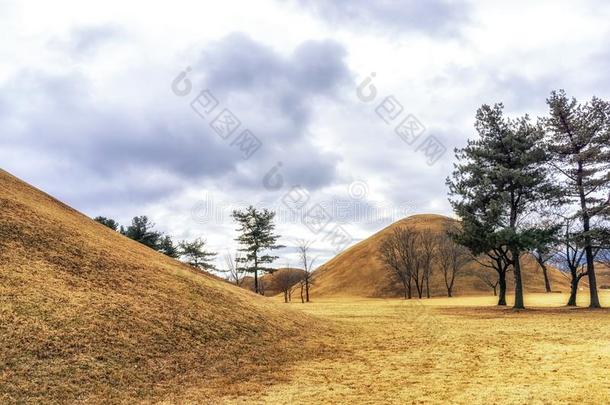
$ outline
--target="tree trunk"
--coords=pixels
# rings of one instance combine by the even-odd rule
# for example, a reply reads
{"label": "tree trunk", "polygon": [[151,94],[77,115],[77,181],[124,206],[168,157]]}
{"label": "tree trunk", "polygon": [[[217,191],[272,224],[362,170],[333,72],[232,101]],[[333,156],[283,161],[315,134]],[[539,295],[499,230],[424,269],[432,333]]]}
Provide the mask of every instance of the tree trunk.
{"label": "tree trunk", "polygon": [[300,295],[302,303],[306,302],[304,301],[303,290],[303,284],[301,284],[300,291]]}
{"label": "tree trunk", "polygon": [[258,294],[259,294],[258,276],[257,269],[255,269],[254,273],[254,277],[255,293]]}
{"label": "tree trunk", "polygon": [[305,287],[306,297],[306,302],[310,302],[309,289],[309,281],[310,280],[306,279]]}
{"label": "tree trunk", "polygon": [[[497,296],[497,285],[493,286],[493,292],[494,296]],[[498,305],[500,305],[499,303]]]}
{"label": "tree trunk", "polygon": [[288,291],[284,291],[284,297],[285,303],[288,303]]}
{"label": "tree trunk", "polygon": [[516,309],[524,309],[523,288],[521,275],[520,256],[520,251],[516,248],[512,248],[512,257],[514,274],[515,284],[515,302],[513,308]]}
{"label": "tree trunk", "polygon": [[572,278],[571,283],[571,287],[570,296],[568,301],[567,306],[576,306],[577,293],[578,289],[579,278]]}
{"label": "tree trunk", "polygon": [[545,264],[541,264],[543,274],[545,283],[545,289],[546,293],[548,293],[552,292],[550,282],[548,275],[547,267]]}
{"label": "tree trunk", "polygon": [[451,287],[448,287],[447,291],[448,297],[452,297],[452,291]]}
{"label": "tree trunk", "polygon": [[548,293],[552,292],[548,275],[548,270],[543,255],[539,253],[535,253],[535,258],[543,273],[544,280],[545,284],[545,292]]}
{"label": "tree trunk", "polygon": [[426,281],[425,279],[426,285],[426,295],[429,300],[430,296],[429,281],[429,276],[426,276]]}
{"label": "tree trunk", "polygon": [[407,289],[408,299],[411,299],[412,297],[412,286],[410,280],[407,284]]}
{"label": "tree trunk", "polygon": [[583,165],[579,160],[578,164],[577,177],[577,183],[581,205],[581,214],[583,225],[585,249],[587,264],[587,271],[590,295],[590,308],[601,308],[598,295],[595,271],[594,266],[594,258],[590,234],[590,219],[587,207],[586,197],[583,185]]}
{"label": "tree trunk", "polygon": [[[511,263],[513,267],[515,288],[515,300],[513,309],[524,309],[523,290],[520,261],[520,250],[513,241],[510,247],[511,259]],[[518,198],[513,190],[511,192],[510,222],[509,226],[512,232],[516,235],[517,233],[518,205]]]}
{"label": "tree trunk", "polygon": [[505,306],[507,305],[506,300],[506,291],[507,287],[506,282],[506,272],[503,272],[499,274],[499,285],[500,289],[499,294],[498,306]]}
{"label": "tree trunk", "polygon": [[[587,261],[587,271],[589,287],[590,297],[590,308],[601,308],[598,294],[594,264],[594,256],[592,251],[591,242],[589,237],[585,237],[585,242],[588,246],[585,248]],[[589,239],[589,241],[586,240]]]}
{"label": "tree trunk", "polygon": [[420,276],[418,276],[414,278],[414,280],[416,284],[416,291],[420,300],[422,298],[423,286],[423,279],[421,283],[420,284],[419,277]]}

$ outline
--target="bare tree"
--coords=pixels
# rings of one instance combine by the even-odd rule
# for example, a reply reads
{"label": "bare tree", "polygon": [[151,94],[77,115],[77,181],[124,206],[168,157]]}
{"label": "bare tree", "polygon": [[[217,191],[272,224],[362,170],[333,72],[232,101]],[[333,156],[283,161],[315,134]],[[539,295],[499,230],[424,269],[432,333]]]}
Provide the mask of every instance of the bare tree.
{"label": "bare tree", "polygon": [[586,252],[582,238],[579,233],[574,231],[576,219],[569,217],[564,217],[563,233],[561,241],[556,250],[555,262],[556,266],[561,270],[561,274],[570,278],[570,295],[567,306],[576,306],[576,302],[579,282],[583,277],[587,275],[587,268],[585,260]]}
{"label": "bare tree", "polygon": [[[415,283],[416,290],[419,298],[422,298],[424,280],[419,253],[420,233],[410,226],[393,229],[392,233],[387,237],[385,246],[380,253],[382,257],[388,255],[393,251],[395,255],[395,259],[388,257],[384,260],[389,269],[400,281],[403,285],[407,298],[411,298],[412,283]],[[391,260],[398,260],[399,263],[391,264]]]}
{"label": "bare tree", "polygon": [[446,288],[448,297],[452,297],[454,284],[456,277],[472,259],[468,249],[456,243],[448,234],[439,235],[437,242],[437,261],[443,273]]}
{"label": "bare tree", "polygon": [[291,298],[291,292],[294,286],[301,282],[303,280],[304,276],[303,272],[297,269],[285,268],[287,269],[281,269],[277,271],[274,276],[274,281],[275,285],[283,294],[285,303],[288,303]]}
{"label": "bare tree", "polygon": [[229,281],[237,286],[241,286],[243,282],[243,278],[246,272],[240,267],[237,264],[241,255],[237,252],[234,256],[227,252],[224,257],[227,269],[223,272],[227,273],[227,277]]}
{"label": "bare tree", "polygon": [[312,259],[309,254],[312,242],[304,240],[297,240],[297,248],[303,268],[304,272],[302,283],[301,294],[302,300],[303,302],[303,288],[305,293],[305,298],[304,302],[310,302],[310,288],[312,284],[313,269],[313,265],[315,261],[315,258]]}
{"label": "bare tree", "polygon": [[487,273],[479,273],[477,275],[481,281],[482,281],[488,286],[493,289],[493,292],[494,296],[497,296],[497,287],[499,283],[499,278],[498,276],[494,277],[491,275]]}
{"label": "bare tree", "polygon": [[405,299],[412,299],[412,283],[411,266],[408,266],[403,257],[410,252],[401,252],[401,247],[405,244],[399,239],[406,237],[411,238],[414,234],[409,234],[400,229],[396,228],[393,232],[384,239],[379,248],[379,255],[381,260],[391,272],[394,278],[398,280],[403,287],[403,294]]}
{"label": "bare tree", "polygon": [[431,297],[429,283],[433,270],[433,266],[437,252],[438,242],[438,237],[432,233],[430,229],[426,229],[420,232],[419,243],[419,254],[422,270],[423,282],[425,282],[426,292],[427,299]]}

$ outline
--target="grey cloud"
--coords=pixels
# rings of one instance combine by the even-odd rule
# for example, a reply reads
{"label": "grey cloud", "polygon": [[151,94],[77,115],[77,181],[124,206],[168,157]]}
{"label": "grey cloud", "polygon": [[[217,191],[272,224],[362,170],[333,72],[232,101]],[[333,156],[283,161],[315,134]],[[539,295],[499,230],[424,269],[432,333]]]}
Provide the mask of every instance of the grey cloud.
{"label": "grey cloud", "polygon": [[126,31],[120,26],[113,24],[101,24],[103,25],[86,26],[82,26],[74,28],[68,32],[65,36],[54,38],[49,41],[50,46],[66,52],[71,56],[77,58],[93,56],[99,48],[107,44],[111,44],[119,38],[125,39],[126,35]]}
{"label": "grey cloud", "polygon": [[[338,156],[317,151],[306,134],[310,121],[312,100],[316,97],[331,97],[350,74],[343,60],[345,53],[340,45],[329,42],[308,42],[286,57],[244,36],[232,35],[204,51],[206,63],[197,66],[205,80],[225,105],[233,109],[242,122],[243,127],[252,130],[263,142],[263,147],[248,162],[244,162],[236,149],[213,132],[206,121],[201,119],[184,103],[182,108],[175,108],[170,99],[159,107],[151,100],[135,109],[101,102],[95,96],[92,85],[84,75],[69,70],[59,75],[36,70],[22,71],[19,76],[1,86],[0,99],[0,123],[4,131],[0,147],[22,154],[5,163],[8,170],[22,168],[19,159],[44,161],[49,167],[44,171],[64,178],[65,190],[52,190],[76,202],[79,209],[87,209],[98,201],[110,204],[127,201],[139,203],[153,202],[203,180],[230,179],[233,184],[248,188],[258,187],[264,191],[260,180],[273,163],[284,159],[286,173],[294,182],[306,184],[313,189],[332,182]],[[124,173],[160,173],[175,180],[175,184],[142,184],[137,176]],[[302,59],[322,52],[328,53],[325,61],[318,66]],[[78,178],[79,182],[90,184],[77,195],[71,191],[70,178]],[[252,168],[251,177],[239,178],[238,168],[246,164]],[[12,127],[5,123],[9,120],[23,124]],[[37,178],[49,181],[42,172]],[[237,188],[236,197],[244,189]],[[168,77],[167,88],[173,77]],[[71,162],[67,168],[62,162]]]}
{"label": "grey cloud", "polygon": [[423,1],[411,0],[406,1],[392,0],[383,1],[349,0],[326,1],[322,0],[295,0],[298,4],[321,18],[333,23],[351,24],[358,29],[376,28],[394,33],[401,32],[417,32],[429,35],[458,35],[463,25],[469,21],[470,2],[466,1],[436,0]]}
{"label": "grey cloud", "polygon": [[330,40],[316,41],[310,40],[299,45],[292,54],[286,56],[279,54],[242,33],[233,33],[205,49],[198,64],[198,69],[205,71],[205,82],[217,89],[228,91],[263,90],[270,87],[288,90],[293,89],[310,94],[322,94],[329,95],[336,91],[338,87],[347,83],[351,75],[344,59],[348,53],[341,44]]}
{"label": "grey cloud", "polygon": [[[313,189],[331,182],[335,174],[335,166],[340,157],[334,154],[320,152],[314,145],[308,132],[312,111],[320,100],[336,100],[347,86],[353,86],[352,74],[345,63],[346,51],[339,43],[332,41],[306,41],[288,55],[282,55],[260,44],[244,34],[238,33],[227,36],[205,50],[195,70],[204,72],[200,81],[202,87],[209,88],[221,98],[264,143],[264,148],[268,151],[263,156],[274,159],[263,159],[265,170],[280,160],[285,160],[284,171],[295,184],[306,184]],[[245,184],[258,184],[265,172],[255,171],[257,179],[242,178],[238,181]]]}

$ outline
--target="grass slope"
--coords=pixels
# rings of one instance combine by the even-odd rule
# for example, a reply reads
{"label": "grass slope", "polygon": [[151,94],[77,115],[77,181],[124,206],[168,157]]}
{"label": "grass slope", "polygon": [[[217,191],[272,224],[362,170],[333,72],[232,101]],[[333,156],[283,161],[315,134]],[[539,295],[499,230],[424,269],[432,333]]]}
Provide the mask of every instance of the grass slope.
{"label": "grass slope", "polygon": [[286,363],[312,356],[312,345],[302,331],[314,334],[324,334],[323,323],[313,322],[308,315],[287,309],[266,299],[199,272],[153,251],[110,230],[5,172],[0,170],[0,402],[124,402],[156,400],[179,401],[187,391],[191,399],[214,398],[230,393],[251,392],[274,382],[269,373]]}
{"label": "grass slope", "polygon": [[[402,291],[399,283],[393,280],[392,276],[382,263],[378,256],[378,249],[384,238],[391,233],[395,227],[411,226],[418,230],[428,228],[435,232],[444,232],[444,226],[454,220],[440,215],[425,214],[412,216],[398,221],[348,249],[320,267],[315,274],[315,286],[312,293],[314,297],[346,296],[369,297],[387,297],[400,296]],[[456,279],[454,293],[458,295],[469,294],[490,294],[491,290],[475,275],[481,266],[473,262]],[[526,291],[531,292],[544,292],[544,281],[543,276],[534,260],[526,256],[524,260],[523,278]],[[557,291],[569,292],[569,284],[566,278],[558,271],[553,269],[550,274],[552,290]],[[447,294],[441,272],[437,270],[431,279],[431,291],[433,295],[440,296]],[[511,291],[513,284],[512,273],[507,276],[507,282]]]}

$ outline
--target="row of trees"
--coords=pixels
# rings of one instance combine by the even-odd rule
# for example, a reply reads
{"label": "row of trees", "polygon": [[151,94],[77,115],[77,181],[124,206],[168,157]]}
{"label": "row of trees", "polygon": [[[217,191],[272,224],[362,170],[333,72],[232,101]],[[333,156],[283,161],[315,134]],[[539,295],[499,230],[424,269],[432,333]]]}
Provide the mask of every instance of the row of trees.
{"label": "row of trees", "polygon": [[436,268],[441,270],[448,297],[452,297],[456,278],[462,271],[471,258],[470,252],[465,248],[454,241],[450,236],[451,229],[447,229],[441,233],[435,233],[428,229],[420,229],[410,226],[394,228],[390,234],[382,241],[379,251],[380,258],[387,268],[402,285],[404,298],[409,300],[413,296],[413,287],[420,299],[424,294],[430,299],[430,280]]}
{"label": "row of trees", "polygon": [[569,305],[575,305],[578,281],[587,276],[591,308],[600,308],[595,268],[597,260],[610,249],[610,200],[607,193],[610,187],[610,103],[595,97],[582,105],[562,91],[555,91],[547,100],[549,115],[534,122],[527,115],[513,119],[505,117],[502,104],[484,105],[477,111],[475,127],[479,137],[468,141],[467,147],[456,150],[457,163],[451,177],[447,180],[452,207],[463,223],[454,239],[497,272],[500,289],[499,305],[505,305],[506,272],[513,271],[515,286],[515,309],[524,308],[521,260],[525,253],[533,253],[542,265],[553,263],[570,276],[572,288]]}
{"label": "row of trees", "polygon": [[155,224],[149,220],[148,216],[137,216],[133,218],[131,224],[125,228],[113,219],[108,218],[101,216],[97,216],[94,220],[127,237],[164,254],[170,257],[180,259],[192,266],[198,269],[207,271],[216,269],[213,263],[213,261],[217,254],[206,249],[206,241],[200,238],[190,241],[182,241],[175,243],[170,235],[165,234],[155,229]]}
{"label": "row of trees", "polygon": [[[170,235],[166,235],[155,229],[155,224],[146,216],[137,216],[133,218],[131,224],[125,228],[113,219],[100,216],[93,219],[98,222],[125,236],[173,258],[180,259],[198,269],[208,271],[212,270],[225,273],[228,280],[238,286],[242,285],[245,274],[252,274],[254,278],[254,291],[258,294],[264,294],[264,289],[259,276],[265,273],[271,273],[276,270],[269,267],[278,257],[269,252],[285,247],[277,243],[280,237],[275,231],[274,217],[275,213],[266,209],[260,210],[250,205],[247,209],[233,211],[232,216],[238,226],[236,240],[240,246],[234,255],[228,254],[224,256],[226,268],[222,269],[216,267],[213,263],[217,253],[206,250],[206,241],[200,238],[190,241],[182,241],[175,243]],[[289,294],[295,286],[300,286],[302,301],[309,302],[314,260],[310,256],[311,244],[306,241],[298,241],[297,249],[303,268],[302,273],[295,273],[288,277],[280,277],[283,291],[287,302]],[[299,274],[298,279],[294,274]]]}

